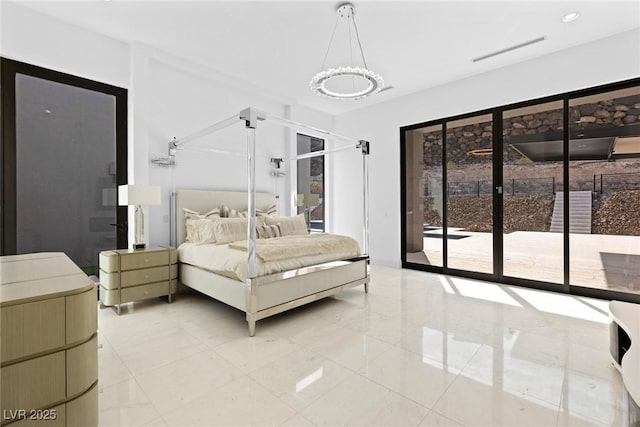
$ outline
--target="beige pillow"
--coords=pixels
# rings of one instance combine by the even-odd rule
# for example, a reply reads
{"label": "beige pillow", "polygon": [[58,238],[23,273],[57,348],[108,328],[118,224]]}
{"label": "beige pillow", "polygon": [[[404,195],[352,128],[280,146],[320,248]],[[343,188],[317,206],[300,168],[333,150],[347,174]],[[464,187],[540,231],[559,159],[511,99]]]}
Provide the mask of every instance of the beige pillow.
{"label": "beige pillow", "polygon": [[[220,218],[220,209],[216,208],[204,214],[185,208],[183,208],[185,219],[186,236],[185,241],[198,244],[209,243],[215,243],[215,236],[212,231],[212,222],[218,218]],[[204,227],[201,237],[199,230]],[[193,223],[198,220],[198,225]],[[211,224],[206,224],[207,220]]]}
{"label": "beige pillow", "polygon": [[256,209],[256,216],[275,216],[277,213],[277,209],[275,204],[264,210],[260,209]]}
{"label": "beige pillow", "polygon": [[276,217],[278,216],[270,217],[266,217],[266,225],[272,225],[276,224],[279,225],[280,231],[282,236],[299,235],[305,235],[309,234],[307,227],[306,219],[304,214],[298,214],[300,215],[289,217]]}
{"label": "beige pillow", "polygon": [[236,241],[245,240],[247,239],[247,219],[243,218],[221,218],[216,220],[214,224],[215,239],[217,244],[225,244]]}
{"label": "beige pillow", "polygon": [[[233,218],[237,217],[248,218],[248,211],[243,211],[241,212],[224,205],[219,208],[219,213],[221,217],[226,218]],[[273,216],[276,212],[276,205],[273,205],[266,210],[256,209],[256,216],[257,218],[265,216]]]}
{"label": "beige pillow", "polygon": [[259,239],[266,239],[270,238],[281,237],[280,227],[277,224],[273,225],[269,225],[263,224],[265,225],[260,225],[256,226],[256,234]]}
{"label": "beige pillow", "polygon": [[187,238],[189,242],[199,245],[211,243],[216,243],[215,232],[215,224],[216,220],[207,218],[203,219],[194,219],[188,220],[186,225],[187,229]]}

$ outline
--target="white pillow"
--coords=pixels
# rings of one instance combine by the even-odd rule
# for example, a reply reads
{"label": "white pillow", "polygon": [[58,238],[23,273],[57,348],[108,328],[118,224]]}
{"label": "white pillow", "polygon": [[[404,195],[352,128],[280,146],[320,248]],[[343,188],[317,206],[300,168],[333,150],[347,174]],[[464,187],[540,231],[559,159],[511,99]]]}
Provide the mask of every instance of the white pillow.
{"label": "white pillow", "polygon": [[267,225],[272,225],[276,224],[279,225],[280,231],[282,236],[299,235],[305,235],[309,234],[305,217],[304,213],[295,216],[289,217],[276,217],[278,216],[271,217],[267,216],[265,219]]}

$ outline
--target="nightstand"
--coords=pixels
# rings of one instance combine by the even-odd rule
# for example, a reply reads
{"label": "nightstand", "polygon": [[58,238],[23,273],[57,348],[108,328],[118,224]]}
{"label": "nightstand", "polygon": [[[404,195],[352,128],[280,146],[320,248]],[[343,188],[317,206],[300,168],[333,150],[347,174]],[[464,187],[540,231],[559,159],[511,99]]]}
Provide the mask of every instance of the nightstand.
{"label": "nightstand", "polygon": [[100,301],[103,306],[113,306],[117,313],[120,314],[120,304],[163,296],[168,296],[168,302],[172,302],[172,295],[176,292],[177,280],[177,252],[175,248],[165,247],[159,247],[134,250],[130,249],[102,251],[99,258],[100,270]]}

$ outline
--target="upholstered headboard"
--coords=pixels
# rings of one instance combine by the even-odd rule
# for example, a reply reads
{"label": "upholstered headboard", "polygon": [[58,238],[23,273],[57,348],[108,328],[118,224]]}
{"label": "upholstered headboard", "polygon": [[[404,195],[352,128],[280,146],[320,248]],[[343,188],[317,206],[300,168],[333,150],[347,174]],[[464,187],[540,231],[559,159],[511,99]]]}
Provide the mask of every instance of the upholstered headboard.
{"label": "upholstered headboard", "polygon": [[[247,192],[221,191],[197,190],[184,190],[176,190],[175,203],[175,218],[176,246],[184,242],[186,237],[185,218],[183,208],[187,208],[196,212],[205,213],[213,209],[224,205],[239,211],[247,211]],[[276,204],[276,198],[275,194],[267,193],[256,193],[256,208],[266,210]]]}

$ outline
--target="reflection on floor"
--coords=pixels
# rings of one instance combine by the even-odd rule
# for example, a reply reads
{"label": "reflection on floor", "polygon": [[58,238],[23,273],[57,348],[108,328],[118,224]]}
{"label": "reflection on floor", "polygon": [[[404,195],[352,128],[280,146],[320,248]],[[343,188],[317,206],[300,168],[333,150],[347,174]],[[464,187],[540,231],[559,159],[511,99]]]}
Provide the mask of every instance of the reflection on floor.
{"label": "reflection on floor", "polygon": [[[572,285],[640,293],[640,236],[626,236],[587,234],[570,234],[570,255],[571,263],[570,276]],[[563,237],[561,233],[519,231],[504,235],[504,275],[561,284],[564,280],[563,253]],[[493,263],[492,253],[493,237],[491,233],[470,232],[459,229],[451,229],[448,234],[470,236],[461,240],[447,239],[449,255],[448,264],[450,268],[487,273],[492,273]],[[407,254],[407,261],[428,265],[442,266],[442,239],[424,238],[424,252],[427,260],[416,254]]]}
{"label": "reflection on floor", "polygon": [[360,287],[257,323],[257,336],[249,339],[243,313],[196,293],[181,294],[172,305],[157,300],[127,305],[128,311],[118,317],[111,309],[99,310],[100,424],[117,426],[314,425],[509,426],[622,426],[622,383],[608,356],[608,324],[606,302],[401,269],[373,266],[370,294],[365,295]]}

